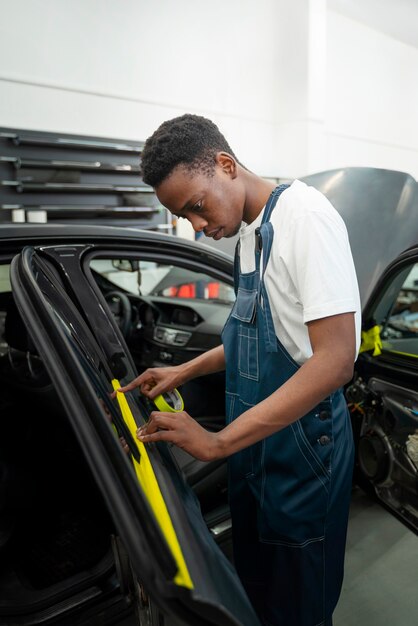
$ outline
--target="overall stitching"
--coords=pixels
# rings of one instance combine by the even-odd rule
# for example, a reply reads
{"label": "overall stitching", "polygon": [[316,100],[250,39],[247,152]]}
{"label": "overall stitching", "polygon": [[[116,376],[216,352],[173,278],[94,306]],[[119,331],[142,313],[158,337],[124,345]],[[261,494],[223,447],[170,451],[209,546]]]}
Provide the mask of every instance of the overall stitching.
{"label": "overall stitching", "polygon": [[[322,548],[323,562],[323,615],[325,615],[326,593],[326,569],[325,546],[325,541]],[[330,495],[332,492],[332,473],[330,470],[329,477],[329,485],[330,489],[327,497],[326,514],[324,522],[324,536],[326,531],[326,526],[329,510],[330,499]],[[332,402],[331,400],[330,405],[331,418],[332,438],[334,442],[334,422]],[[331,453],[330,463],[330,467],[331,467],[335,449],[335,446],[333,445]],[[325,616],[322,623],[325,624]]]}
{"label": "overall stitching", "polygon": [[228,415],[226,416],[228,420],[228,423],[231,423],[232,419],[231,418],[234,413],[235,405],[236,394],[233,394],[228,392],[227,391],[226,396],[228,395],[231,396],[231,404],[229,408]]}
{"label": "overall stitching", "polygon": [[[260,266],[261,250],[255,249],[256,270],[247,274],[242,274],[238,271],[235,272],[237,292],[241,283],[241,297],[245,301],[233,306],[232,314],[229,318],[231,326],[235,326],[235,338],[233,343],[226,345],[235,351],[230,355],[235,363],[233,368],[236,381],[233,376],[230,384],[239,385],[233,391],[241,391],[246,390],[254,396],[254,400],[259,397],[256,386],[249,384],[247,379],[255,379],[252,375],[242,371],[236,356],[236,352],[240,342],[247,342],[248,353],[243,355],[243,367],[250,371],[250,351],[252,357],[255,351],[259,358],[256,364],[251,363],[253,370],[257,367],[258,376],[264,375],[264,362],[258,354],[261,338],[249,337],[248,326],[244,326],[244,331],[236,319],[247,324],[248,322],[244,315],[237,315],[237,310],[241,313],[252,308],[249,296],[255,289],[245,289],[246,286],[257,287],[256,312],[261,315],[254,326],[264,325],[259,327],[263,335],[263,354],[269,362],[270,357],[269,352],[279,352],[277,358],[287,377],[291,377],[300,367],[287,351],[276,336],[267,293],[264,282],[264,277],[269,258],[274,232],[268,220],[273,208],[273,203],[269,202],[259,231],[262,235],[263,255],[263,265],[260,276]],[[312,584],[316,585],[316,594],[322,596],[322,620],[314,626],[324,626],[329,622],[324,618],[326,606],[325,599],[327,586],[326,581],[326,562],[327,552],[325,544],[327,523],[330,514],[331,496],[330,490],[335,481],[331,481],[332,464],[335,457],[335,445],[330,452],[329,468],[327,469],[328,462],[324,463],[309,440],[304,431],[302,423],[291,424],[289,445],[294,447],[295,456],[299,453],[301,466],[304,476],[309,477],[313,490],[317,479],[328,494],[325,503],[319,491],[319,498],[321,503],[316,506],[320,515],[323,527],[323,537],[311,538],[299,543],[291,541],[258,538],[260,544],[275,544],[280,552],[282,545],[285,551],[295,549],[294,556],[299,553],[302,557],[300,550],[312,543],[322,541],[322,550],[318,545],[318,556],[320,561],[322,551],[322,567],[321,574],[317,571],[316,582],[312,579]],[[269,503],[266,499],[266,493],[269,486],[267,482],[266,459],[268,455],[268,449],[263,439],[260,446],[257,446],[257,456],[251,454],[252,475],[248,474],[248,486],[253,486],[254,470],[257,470],[257,500],[262,511],[268,510]],[[238,393],[232,393],[230,409],[233,415],[240,414],[245,408],[255,406],[247,402],[243,402],[240,398]],[[315,409],[319,410],[324,407],[329,408],[333,414],[333,407],[328,405],[334,396],[334,392]],[[250,569],[245,577],[245,566],[242,573],[244,579],[250,584]],[[334,443],[335,426],[334,419],[331,426],[332,437]],[[268,626],[275,626],[268,621],[261,619],[262,623]],[[279,187],[273,194],[273,202],[278,196]],[[309,613],[304,612],[304,618],[309,622]],[[241,460],[247,465],[247,460],[244,455]],[[245,276],[249,277],[248,284],[245,283]],[[340,412],[340,404],[335,408]],[[308,417],[314,419],[313,412]],[[330,589],[333,588],[331,573],[331,582]],[[308,530],[303,535],[310,534]],[[238,398],[239,404],[234,400]],[[239,256],[239,246],[237,250]]]}
{"label": "overall stitching", "polygon": [[[277,352],[277,338],[274,329],[274,325],[268,307],[267,309],[261,308],[262,312],[262,316],[267,337],[267,352]],[[260,292],[260,297],[263,298],[263,304],[266,299],[266,292],[264,284],[262,282]],[[274,348],[271,347],[274,346]]]}
{"label": "overall stitching", "polygon": [[267,222],[260,227],[260,234],[262,238],[265,236],[267,248],[267,253],[263,252],[263,269],[262,276],[264,280],[264,275],[267,267],[270,255],[271,249],[271,244],[273,237],[274,231],[271,222]]}
{"label": "overall stitching", "polygon": [[[254,407],[255,405],[254,403],[250,403],[245,401],[240,398],[239,399],[239,401],[246,406],[250,408]],[[236,394],[233,395],[237,395],[237,397],[240,397]]]}
{"label": "overall stitching", "polygon": [[[249,323],[253,319],[254,313],[254,309],[256,305],[257,290],[253,289],[249,290],[239,287],[238,291],[237,300],[236,300],[233,312],[233,317],[243,322]],[[251,315],[249,316],[240,315],[237,310],[238,308],[238,302],[239,292],[244,292],[247,294],[254,294],[254,299],[250,306],[252,305]]]}
{"label": "overall stitching", "polygon": [[299,419],[295,423],[305,444],[307,449],[311,455],[313,459],[317,462],[322,469],[324,473],[325,477],[329,478],[329,473],[326,468],[322,461],[318,456],[307,438]]}
{"label": "overall stitching", "polygon": [[290,424],[291,429],[294,436],[294,438],[299,449],[302,455],[305,459],[323,486],[324,488],[327,492],[328,494],[328,489],[321,477],[314,468],[309,460],[304,453],[300,445],[294,429],[293,424]]}
{"label": "overall stitching", "polygon": [[[254,289],[246,289],[242,287],[239,287],[238,289],[238,293],[240,292],[244,292],[250,294],[254,293],[257,291]],[[251,273],[255,274],[259,272],[256,270],[253,272]]]}
{"label": "overall stitching", "polygon": [[[258,347],[258,337],[256,328],[254,336],[251,336],[249,332],[244,332],[252,330],[252,329],[240,326],[238,333],[239,342],[238,359],[238,366],[239,372],[242,377],[257,381],[259,380],[259,370]],[[255,342],[255,373],[250,373],[250,354],[252,346]],[[246,365],[247,371],[243,371],[242,356],[243,354],[242,345],[246,343],[247,347],[246,353],[247,361]]]}
{"label": "overall stitching", "polygon": [[259,536],[259,541],[265,544],[282,545],[287,547],[298,548],[302,549],[308,545],[312,543],[324,542],[324,536],[315,538],[308,539],[301,543],[289,542],[282,540],[265,539]]}
{"label": "overall stitching", "polygon": [[[323,589],[322,600],[322,604],[323,608],[322,610],[324,618],[323,622],[321,623],[324,623],[325,619],[325,604],[326,592],[325,588],[326,574],[326,569],[325,548],[325,542],[324,540],[322,547],[323,572],[322,589]],[[328,514],[328,500],[327,502],[327,516]],[[325,532],[325,521],[324,523],[324,534]]]}
{"label": "overall stitching", "polygon": [[265,438],[262,442],[261,465],[261,477],[262,475],[261,482],[260,505],[261,510],[263,510],[265,494],[266,473],[265,468],[265,447],[266,449],[265,442]]}
{"label": "overall stitching", "polygon": [[277,345],[278,349],[286,358],[295,368],[295,369],[299,369],[300,365],[288,354],[277,337],[276,336]]}

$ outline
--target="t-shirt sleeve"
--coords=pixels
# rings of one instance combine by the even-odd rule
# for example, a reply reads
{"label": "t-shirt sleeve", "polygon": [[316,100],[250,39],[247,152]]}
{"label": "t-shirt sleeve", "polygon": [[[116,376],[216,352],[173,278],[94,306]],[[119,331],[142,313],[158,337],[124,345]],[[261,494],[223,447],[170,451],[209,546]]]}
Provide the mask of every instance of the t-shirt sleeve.
{"label": "t-shirt sleeve", "polygon": [[294,219],[288,232],[285,263],[302,307],[304,323],[317,319],[347,312],[355,312],[357,307],[356,291],[357,285],[354,265],[345,224],[338,216],[334,217],[323,212],[311,211]]}

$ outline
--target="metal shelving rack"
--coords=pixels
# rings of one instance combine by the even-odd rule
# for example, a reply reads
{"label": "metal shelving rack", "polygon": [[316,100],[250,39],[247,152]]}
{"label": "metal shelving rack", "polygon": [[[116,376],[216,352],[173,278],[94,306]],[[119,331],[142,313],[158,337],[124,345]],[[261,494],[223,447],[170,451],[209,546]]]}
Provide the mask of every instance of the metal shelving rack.
{"label": "metal shelving rack", "polygon": [[92,223],[171,231],[172,227],[168,212],[159,203],[151,187],[144,184],[140,176],[140,159],[143,143],[122,140],[6,128],[0,128],[0,224],[14,222]]}

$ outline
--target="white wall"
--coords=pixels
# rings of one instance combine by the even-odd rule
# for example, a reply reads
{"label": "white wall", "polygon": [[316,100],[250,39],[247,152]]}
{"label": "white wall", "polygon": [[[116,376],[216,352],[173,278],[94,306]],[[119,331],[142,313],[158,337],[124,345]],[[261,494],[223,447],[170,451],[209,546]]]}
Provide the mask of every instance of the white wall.
{"label": "white wall", "polygon": [[286,20],[279,20],[280,11],[286,6],[286,0],[210,0],[56,0],[0,0],[0,15],[5,16],[0,25],[0,124],[5,126],[145,140],[162,121],[186,112],[206,115],[218,124],[244,163],[265,175],[277,172],[274,156],[274,137],[277,115],[278,83],[275,79],[279,60],[277,41],[279,24],[290,27]]}
{"label": "white wall", "polygon": [[265,176],[289,178],[345,165],[365,165],[404,170],[418,178],[418,50],[327,9],[326,0],[129,0],[0,0],[0,126],[145,140],[161,122],[186,112],[198,113],[214,119],[241,160],[254,171]]}
{"label": "white wall", "polygon": [[327,35],[327,65],[325,131],[326,159],[324,169],[350,165],[378,167],[406,171],[418,179],[418,49],[403,43],[337,13],[328,12]]}

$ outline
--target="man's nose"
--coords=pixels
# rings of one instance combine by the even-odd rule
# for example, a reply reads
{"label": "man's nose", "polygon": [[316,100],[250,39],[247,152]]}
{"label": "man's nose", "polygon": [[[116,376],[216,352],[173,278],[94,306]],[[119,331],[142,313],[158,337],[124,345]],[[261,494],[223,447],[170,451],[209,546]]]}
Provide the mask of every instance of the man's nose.
{"label": "man's nose", "polygon": [[189,220],[195,232],[201,232],[208,224],[208,223],[205,219],[200,216],[196,215],[194,215],[189,217]]}

